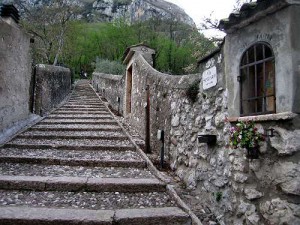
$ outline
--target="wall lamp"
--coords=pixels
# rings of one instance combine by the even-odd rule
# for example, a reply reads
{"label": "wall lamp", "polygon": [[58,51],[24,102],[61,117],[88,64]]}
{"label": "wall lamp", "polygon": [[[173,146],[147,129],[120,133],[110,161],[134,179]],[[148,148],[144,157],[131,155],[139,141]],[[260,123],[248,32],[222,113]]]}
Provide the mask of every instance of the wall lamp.
{"label": "wall lamp", "polygon": [[265,132],[265,136],[270,137],[274,137],[275,136],[274,133],[274,129],[272,128],[268,128],[270,129],[266,129]]}

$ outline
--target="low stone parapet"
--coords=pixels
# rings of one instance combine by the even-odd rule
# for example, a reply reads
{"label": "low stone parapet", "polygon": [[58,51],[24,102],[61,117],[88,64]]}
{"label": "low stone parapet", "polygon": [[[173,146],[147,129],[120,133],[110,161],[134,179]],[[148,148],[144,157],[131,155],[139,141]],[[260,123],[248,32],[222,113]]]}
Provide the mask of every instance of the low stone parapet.
{"label": "low stone parapet", "polygon": [[62,67],[40,64],[35,67],[36,78],[35,101],[35,113],[42,116],[49,112],[63,101],[67,96],[70,92],[71,88],[71,73],[70,69]]}

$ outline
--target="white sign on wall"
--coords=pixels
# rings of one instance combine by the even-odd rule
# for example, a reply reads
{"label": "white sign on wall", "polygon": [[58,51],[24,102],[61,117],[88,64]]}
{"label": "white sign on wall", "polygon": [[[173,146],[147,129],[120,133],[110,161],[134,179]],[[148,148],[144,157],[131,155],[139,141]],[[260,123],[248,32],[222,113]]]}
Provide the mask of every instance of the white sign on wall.
{"label": "white sign on wall", "polygon": [[202,75],[203,85],[203,90],[209,89],[210,88],[216,86],[217,82],[217,71],[215,66],[211,68],[204,71]]}

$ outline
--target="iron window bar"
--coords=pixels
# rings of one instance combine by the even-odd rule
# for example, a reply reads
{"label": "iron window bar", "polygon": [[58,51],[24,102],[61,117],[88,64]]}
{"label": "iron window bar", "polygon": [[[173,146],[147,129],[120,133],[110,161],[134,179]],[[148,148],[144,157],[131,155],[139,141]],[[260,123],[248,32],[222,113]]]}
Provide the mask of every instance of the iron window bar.
{"label": "iron window bar", "polygon": [[[242,116],[249,115],[256,115],[261,114],[274,113],[276,109],[275,84],[275,71],[274,60],[275,58],[271,48],[267,45],[263,43],[257,43],[249,48],[242,57],[240,69],[240,75],[236,78],[240,83],[240,113]],[[273,86],[272,94],[266,94],[268,89],[267,74],[269,71],[271,74],[271,78]],[[267,110],[268,98],[273,97],[272,102],[270,103],[273,110]],[[245,112],[244,105],[245,101],[254,104],[248,108],[247,112]],[[245,76],[249,83],[247,84],[253,84],[253,87],[249,86],[245,87],[245,79],[242,78]],[[266,69],[266,64],[270,62],[272,63],[272,68],[269,70]],[[270,52],[271,56],[266,58],[266,47]],[[247,95],[245,98],[243,95],[247,90]],[[254,61],[250,63],[250,58]],[[244,88],[247,88],[245,92]],[[250,91],[253,94],[249,94]],[[249,95],[253,95],[250,98]]]}

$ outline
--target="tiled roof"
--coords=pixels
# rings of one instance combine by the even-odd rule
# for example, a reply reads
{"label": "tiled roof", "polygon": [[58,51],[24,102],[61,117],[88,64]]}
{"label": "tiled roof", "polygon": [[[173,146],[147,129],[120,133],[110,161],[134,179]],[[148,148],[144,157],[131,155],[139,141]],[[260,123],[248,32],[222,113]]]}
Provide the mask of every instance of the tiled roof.
{"label": "tiled roof", "polygon": [[228,18],[224,19],[221,20],[218,27],[227,33],[231,33],[236,30],[240,28],[244,27],[251,23],[258,20],[287,6],[291,4],[300,4],[300,0],[258,0],[255,2],[247,3],[243,4],[239,11],[237,12],[231,13]]}

